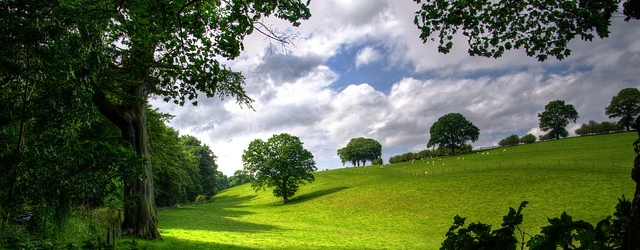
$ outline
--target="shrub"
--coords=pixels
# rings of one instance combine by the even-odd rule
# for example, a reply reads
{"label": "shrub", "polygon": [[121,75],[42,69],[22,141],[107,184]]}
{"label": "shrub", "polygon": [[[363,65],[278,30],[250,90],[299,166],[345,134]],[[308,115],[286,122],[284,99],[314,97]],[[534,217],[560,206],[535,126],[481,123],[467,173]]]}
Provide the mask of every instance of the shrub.
{"label": "shrub", "polygon": [[208,200],[207,197],[208,196],[202,195],[198,195],[195,200],[196,205],[197,204],[201,204],[204,203]]}
{"label": "shrub", "polygon": [[499,142],[499,145],[502,146],[515,146],[519,144],[520,143],[520,139],[517,135],[513,134],[512,134]]}
{"label": "shrub", "polygon": [[564,211],[559,218],[548,218],[550,225],[542,227],[540,234],[532,236],[526,243],[522,241],[526,232],[522,231],[519,226],[523,221],[522,209],[527,205],[527,201],[522,202],[517,211],[510,207],[509,212],[503,219],[502,228],[491,231],[491,225],[480,223],[471,223],[465,228],[465,219],[456,215],[454,219],[454,223],[446,234],[446,238],[441,246],[441,250],[456,249],[524,249],[525,244],[531,250],[562,249],[579,249],[574,246],[579,245],[581,249],[617,249],[621,248],[624,232],[624,226],[631,209],[631,202],[623,196],[616,206],[616,212],[599,222],[595,227],[589,223],[581,220],[575,221]]}
{"label": "shrub", "polygon": [[520,138],[520,142],[524,144],[530,144],[535,142],[536,141],[536,137],[532,134],[528,134]]}

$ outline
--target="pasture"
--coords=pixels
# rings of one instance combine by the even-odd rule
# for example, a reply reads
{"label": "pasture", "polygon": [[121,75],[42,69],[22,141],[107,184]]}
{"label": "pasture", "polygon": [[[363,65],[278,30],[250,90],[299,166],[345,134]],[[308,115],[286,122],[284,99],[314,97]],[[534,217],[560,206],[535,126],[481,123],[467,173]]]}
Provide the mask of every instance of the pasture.
{"label": "pasture", "polygon": [[[614,134],[574,138],[490,150],[459,156],[427,159],[383,166],[350,167],[316,173],[316,182],[303,186],[289,204],[283,205],[281,198],[274,198],[270,190],[254,192],[248,184],[226,190],[215,196],[213,203],[178,207],[159,211],[160,230],[165,240],[160,242],[136,241],[139,249],[438,249],[456,214],[467,218],[467,223],[479,221],[498,226],[510,207],[516,207],[524,200],[531,202],[524,210],[523,228],[530,234],[538,234],[541,226],[547,225],[547,217],[558,217],[564,210],[576,220],[583,220],[594,223],[611,214],[620,196],[632,197],[635,188],[629,174],[635,155],[631,146],[636,136],[635,132]],[[120,239],[119,247],[127,246],[131,239]]]}

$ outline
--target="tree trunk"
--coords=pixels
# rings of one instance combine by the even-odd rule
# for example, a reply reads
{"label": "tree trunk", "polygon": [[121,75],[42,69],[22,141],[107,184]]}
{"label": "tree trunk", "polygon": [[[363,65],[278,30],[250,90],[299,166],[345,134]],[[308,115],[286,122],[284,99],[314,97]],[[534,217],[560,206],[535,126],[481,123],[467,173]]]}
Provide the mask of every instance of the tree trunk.
{"label": "tree trunk", "polygon": [[[636,187],[634,197],[633,196],[631,211],[626,225],[624,239],[622,249],[627,250],[635,250],[640,249],[640,155],[637,150],[640,146],[636,146],[634,142],[634,149],[636,149],[637,156],[634,160],[634,165],[631,174],[632,179],[636,182]],[[637,129],[640,125],[640,116],[638,116],[635,121]],[[638,139],[636,143],[640,142],[640,130],[636,130],[638,131]]]}
{"label": "tree trunk", "polygon": [[123,232],[131,236],[146,239],[162,239],[157,228],[158,223],[153,186],[153,175],[149,157],[150,155],[150,147],[147,128],[147,119],[146,115],[147,101],[146,87],[143,85],[130,88],[129,95],[135,97],[133,102],[121,105],[115,105],[108,100],[104,94],[97,87],[94,91],[93,100],[98,107],[101,113],[120,128],[123,138],[131,144],[136,153],[145,160],[142,166],[144,173],[143,179],[124,176],[125,183],[124,192],[125,205],[124,212],[124,219],[122,223]]}

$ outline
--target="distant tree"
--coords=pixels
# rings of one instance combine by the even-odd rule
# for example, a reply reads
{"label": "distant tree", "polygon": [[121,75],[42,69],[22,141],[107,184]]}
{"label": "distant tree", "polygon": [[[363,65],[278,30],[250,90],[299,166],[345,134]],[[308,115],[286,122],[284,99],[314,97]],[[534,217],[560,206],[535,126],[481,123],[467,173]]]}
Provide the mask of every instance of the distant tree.
{"label": "distant tree", "polygon": [[626,88],[621,90],[618,94],[613,97],[609,105],[605,109],[605,114],[610,117],[608,118],[621,117],[620,123],[626,128],[626,131],[630,131],[630,126],[634,123],[634,119],[640,112],[640,91],[636,88]]}
{"label": "distant tree", "polygon": [[598,123],[592,120],[590,120],[588,124],[584,124],[579,128],[575,130],[576,134],[581,136],[586,135],[600,134],[614,132],[623,130],[624,128],[621,124],[617,123],[606,122]]}
{"label": "distant tree", "polygon": [[474,142],[479,138],[479,129],[465,118],[465,117],[458,113],[450,113],[441,117],[434,123],[430,129],[430,139],[427,145],[428,148],[435,145],[438,145],[443,148],[447,148],[451,150],[451,154],[455,156],[455,149],[458,148],[470,140]]}
{"label": "distant tree", "polygon": [[184,135],[179,138],[185,148],[197,161],[199,169],[199,182],[202,187],[202,194],[208,196],[212,196],[217,193],[216,175],[217,167],[215,160],[217,158],[208,145],[201,143],[196,137],[189,135]]}
{"label": "distant tree", "polygon": [[512,134],[499,142],[499,145],[502,146],[514,146],[519,144],[520,143],[520,139],[517,135],[513,134]]}
{"label": "distant tree", "polygon": [[214,192],[217,193],[221,191],[230,187],[230,183],[228,177],[223,173],[220,171],[216,171],[215,174],[215,188]]}
{"label": "distant tree", "polygon": [[245,170],[236,170],[233,175],[229,177],[229,186],[232,187],[241,185],[253,181],[253,177]]}
{"label": "distant tree", "polygon": [[303,144],[297,137],[284,133],[283,134],[275,135],[266,141],[258,139],[252,141],[242,155],[245,170],[255,178],[252,182],[252,187],[256,190],[274,187],[273,194],[277,197],[283,197],[283,202],[288,203],[290,198],[298,191],[300,185],[306,182],[313,182],[315,179],[313,172],[317,170],[315,164],[312,153],[303,148]]}
{"label": "distant tree", "polygon": [[383,165],[384,163],[383,159],[380,157],[376,159],[375,158],[372,162],[372,165]]}
{"label": "distant tree", "polygon": [[347,162],[351,162],[354,166],[362,164],[366,166],[366,161],[373,161],[381,156],[382,147],[380,143],[375,140],[370,138],[359,137],[357,138],[352,138],[349,142],[344,148],[338,149],[337,153],[341,160],[343,164]]}
{"label": "distant tree", "polygon": [[544,131],[550,131],[549,136],[554,139],[558,139],[562,136],[563,137],[568,137],[568,131],[564,128],[571,122],[575,122],[579,118],[578,113],[575,109],[573,105],[569,104],[565,104],[565,102],[561,100],[555,100],[546,105],[543,113],[539,113],[538,116],[540,120],[540,128]]}
{"label": "distant tree", "polygon": [[536,137],[532,134],[528,134],[520,138],[520,142],[524,144],[530,144],[535,142],[536,141]]}

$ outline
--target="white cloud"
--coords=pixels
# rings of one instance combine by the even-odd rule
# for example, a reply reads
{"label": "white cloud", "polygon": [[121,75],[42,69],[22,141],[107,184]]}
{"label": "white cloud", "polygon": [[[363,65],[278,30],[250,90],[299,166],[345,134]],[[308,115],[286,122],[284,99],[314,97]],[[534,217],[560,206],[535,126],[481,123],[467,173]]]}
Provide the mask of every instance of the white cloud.
{"label": "white cloud", "polygon": [[355,59],[355,61],[356,67],[360,67],[371,63],[379,61],[382,57],[381,53],[374,49],[374,48],[367,46],[359,52]]}

